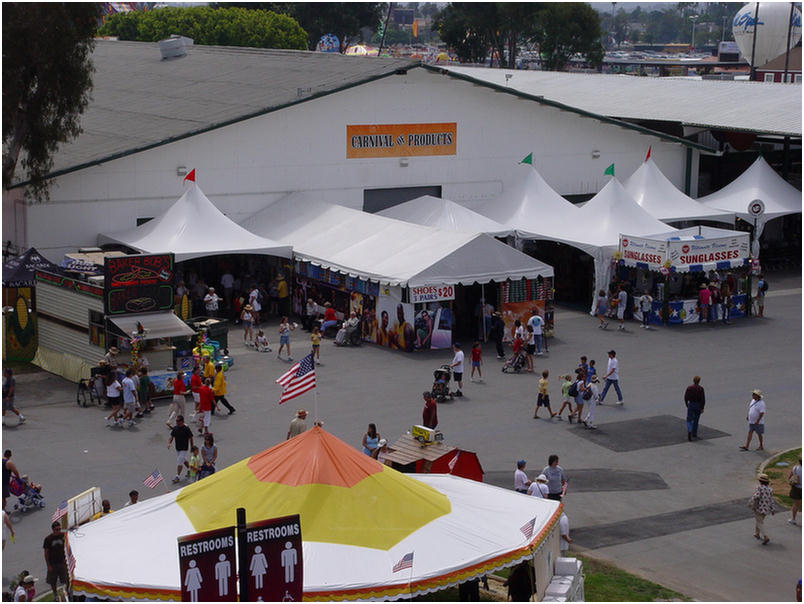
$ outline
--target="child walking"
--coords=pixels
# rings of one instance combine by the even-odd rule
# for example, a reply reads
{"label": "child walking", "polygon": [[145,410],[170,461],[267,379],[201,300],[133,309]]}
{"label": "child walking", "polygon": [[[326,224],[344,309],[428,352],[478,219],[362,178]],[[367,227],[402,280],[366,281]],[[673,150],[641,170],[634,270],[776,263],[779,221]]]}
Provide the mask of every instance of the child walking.
{"label": "child walking", "polygon": [[569,394],[570,385],[572,385],[571,376],[567,374],[559,378],[563,380],[561,385],[562,399],[562,404],[557,415],[557,420],[562,420],[561,414],[566,407],[568,410],[568,419],[570,423],[572,423],[573,417],[572,398]]}
{"label": "child walking", "polygon": [[551,419],[557,414],[551,411],[548,389],[548,381],[549,371],[545,369],[542,373],[542,378],[539,379],[538,384],[537,404],[534,413],[534,419],[538,418],[538,411],[540,407],[546,407]]}
{"label": "child walking", "polygon": [[471,352],[471,361],[472,367],[471,376],[471,381],[475,381],[474,375],[476,369],[478,374],[478,382],[483,382],[481,366],[482,362],[482,350],[480,342],[476,341],[473,345]]}
{"label": "child walking", "polygon": [[319,327],[315,326],[311,334],[312,352],[314,356],[316,363],[320,365],[320,349],[321,335]]}
{"label": "child walking", "polygon": [[189,481],[193,482],[197,480],[198,473],[200,469],[202,463],[200,454],[197,446],[193,445],[190,450],[191,454],[189,460],[188,477]]}
{"label": "child walking", "polygon": [[296,328],[296,323],[289,323],[287,316],[283,316],[279,328],[280,346],[278,350],[277,359],[281,359],[281,352],[284,346],[287,350],[287,361],[292,361],[293,359],[291,355],[290,340],[290,332]]}

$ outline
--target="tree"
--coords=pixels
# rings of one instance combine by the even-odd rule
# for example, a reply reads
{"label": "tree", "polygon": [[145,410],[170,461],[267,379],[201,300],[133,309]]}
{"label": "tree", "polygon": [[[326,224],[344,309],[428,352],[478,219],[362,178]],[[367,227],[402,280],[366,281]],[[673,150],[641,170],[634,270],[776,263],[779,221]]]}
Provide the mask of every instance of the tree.
{"label": "tree", "polygon": [[594,67],[602,64],[603,50],[600,40],[600,22],[598,14],[587,4],[579,3],[545,3],[534,37],[538,44],[542,60],[542,68],[546,70],[562,70],[566,65],[573,54],[581,54]]}
{"label": "tree", "polygon": [[60,144],[74,138],[81,132],[80,117],[89,102],[93,70],[91,58],[101,5],[92,3],[3,3],[3,127],[3,185],[6,189],[13,184],[19,158],[29,184],[26,194],[41,199],[48,199],[48,184],[45,179],[53,164],[53,155]]}
{"label": "tree", "polygon": [[264,10],[251,10],[235,7],[217,9],[207,6],[192,6],[187,7],[169,7],[143,12],[121,13],[111,16],[99,30],[102,35],[116,36],[121,39],[154,42],[167,38],[172,34],[180,34],[193,39],[196,45],[218,45],[263,48],[306,49],[306,33],[292,17]]}

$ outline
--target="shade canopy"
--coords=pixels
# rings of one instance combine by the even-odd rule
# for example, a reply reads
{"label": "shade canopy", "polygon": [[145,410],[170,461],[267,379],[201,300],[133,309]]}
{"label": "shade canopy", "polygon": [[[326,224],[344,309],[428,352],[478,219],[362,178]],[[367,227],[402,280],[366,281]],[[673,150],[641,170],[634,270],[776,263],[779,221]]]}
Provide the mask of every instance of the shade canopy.
{"label": "shade canopy", "polygon": [[698,200],[705,206],[733,212],[743,220],[753,222],[753,217],[748,211],[749,203],[756,199],[762,200],[766,209],[760,220],[763,224],[771,219],[790,214],[802,212],[802,192],[787,182],[773,170],[761,155],[752,165],[735,180],[721,189]]}
{"label": "shade canopy", "polygon": [[[76,594],[137,600],[178,598],[179,576],[177,537],[234,525],[236,507],[245,507],[248,522],[299,513],[303,539],[304,591],[305,600],[395,600],[438,590],[533,556],[553,530],[560,514],[560,503],[448,475],[411,475],[399,473],[356,450],[319,427],[314,428],[181,489],[138,503],[71,531],[68,539],[76,560],[74,587]],[[393,565],[412,552],[414,556],[411,570],[394,574]],[[520,528],[533,522],[532,535],[527,538]]]}
{"label": "shade canopy", "polygon": [[231,254],[259,254],[290,258],[292,249],[289,245],[257,236],[243,228],[227,217],[207,198],[195,182],[188,181],[184,194],[162,214],[143,224],[127,231],[99,235],[98,240],[99,245],[114,243],[136,249],[144,253],[154,253],[173,252],[177,262],[208,256]]}
{"label": "shade canopy", "polygon": [[35,248],[31,247],[19,256],[12,258],[5,262],[3,266],[2,279],[3,286],[8,287],[31,287],[35,285],[35,270],[45,270],[51,272],[62,273],[61,268],[51,262],[39,253]]}
{"label": "shade canopy", "polygon": [[137,331],[137,323],[141,324],[145,330],[144,339],[155,339],[196,335],[195,331],[171,311],[158,313],[143,313],[109,317],[112,322],[127,335]]}
{"label": "shade canopy", "polygon": [[547,277],[554,276],[551,267],[508,246],[487,235],[457,232],[422,226],[316,200],[305,194],[295,193],[281,199],[241,222],[242,226],[261,236],[279,238],[293,245],[294,258],[359,278],[390,285],[413,286],[484,283],[512,279]]}
{"label": "shade canopy", "polygon": [[623,183],[624,188],[644,210],[656,218],[664,222],[694,221],[707,220],[734,224],[734,212],[726,211],[704,205],[681,192],[661,171],[650,157],[627,179]]}
{"label": "shade canopy", "polygon": [[403,221],[438,228],[444,230],[471,233],[483,233],[497,237],[504,237],[513,234],[514,229],[505,226],[491,219],[450,200],[426,195],[380,211],[378,215]]}

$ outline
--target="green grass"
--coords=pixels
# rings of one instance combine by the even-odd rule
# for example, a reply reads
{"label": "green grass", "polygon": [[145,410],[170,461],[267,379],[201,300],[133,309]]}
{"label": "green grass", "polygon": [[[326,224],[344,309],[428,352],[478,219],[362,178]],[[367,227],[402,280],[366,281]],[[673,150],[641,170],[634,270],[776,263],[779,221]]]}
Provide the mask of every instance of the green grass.
{"label": "green grass", "polygon": [[610,564],[589,557],[573,554],[583,562],[583,571],[585,579],[584,588],[586,601],[601,602],[626,601],[626,602],[668,600],[692,601],[688,597],[660,585],[626,572]]}
{"label": "green grass", "polygon": [[[801,456],[802,449],[798,448],[771,459],[765,466],[765,472],[770,479],[770,485],[774,493],[775,498],[783,507],[790,508],[792,505],[792,500],[789,496],[790,488],[787,478],[791,469],[797,464],[798,460]],[[776,467],[776,462],[784,461],[790,465],[786,467]]]}

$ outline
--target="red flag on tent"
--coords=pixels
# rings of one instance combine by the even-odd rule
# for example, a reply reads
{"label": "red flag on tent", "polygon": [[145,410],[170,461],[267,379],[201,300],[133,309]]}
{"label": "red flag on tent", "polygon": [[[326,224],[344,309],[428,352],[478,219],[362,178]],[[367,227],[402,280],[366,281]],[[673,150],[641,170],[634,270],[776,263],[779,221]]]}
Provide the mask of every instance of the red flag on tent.
{"label": "red flag on tent", "polygon": [[195,169],[193,169],[185,176],[184,181],[190,181],[195,182]]}
{"label": "red flag on tent", "polygon": [[649,158],[650,160],[651,152],[651,147],[650,145],[644,161],[647,161]]}

